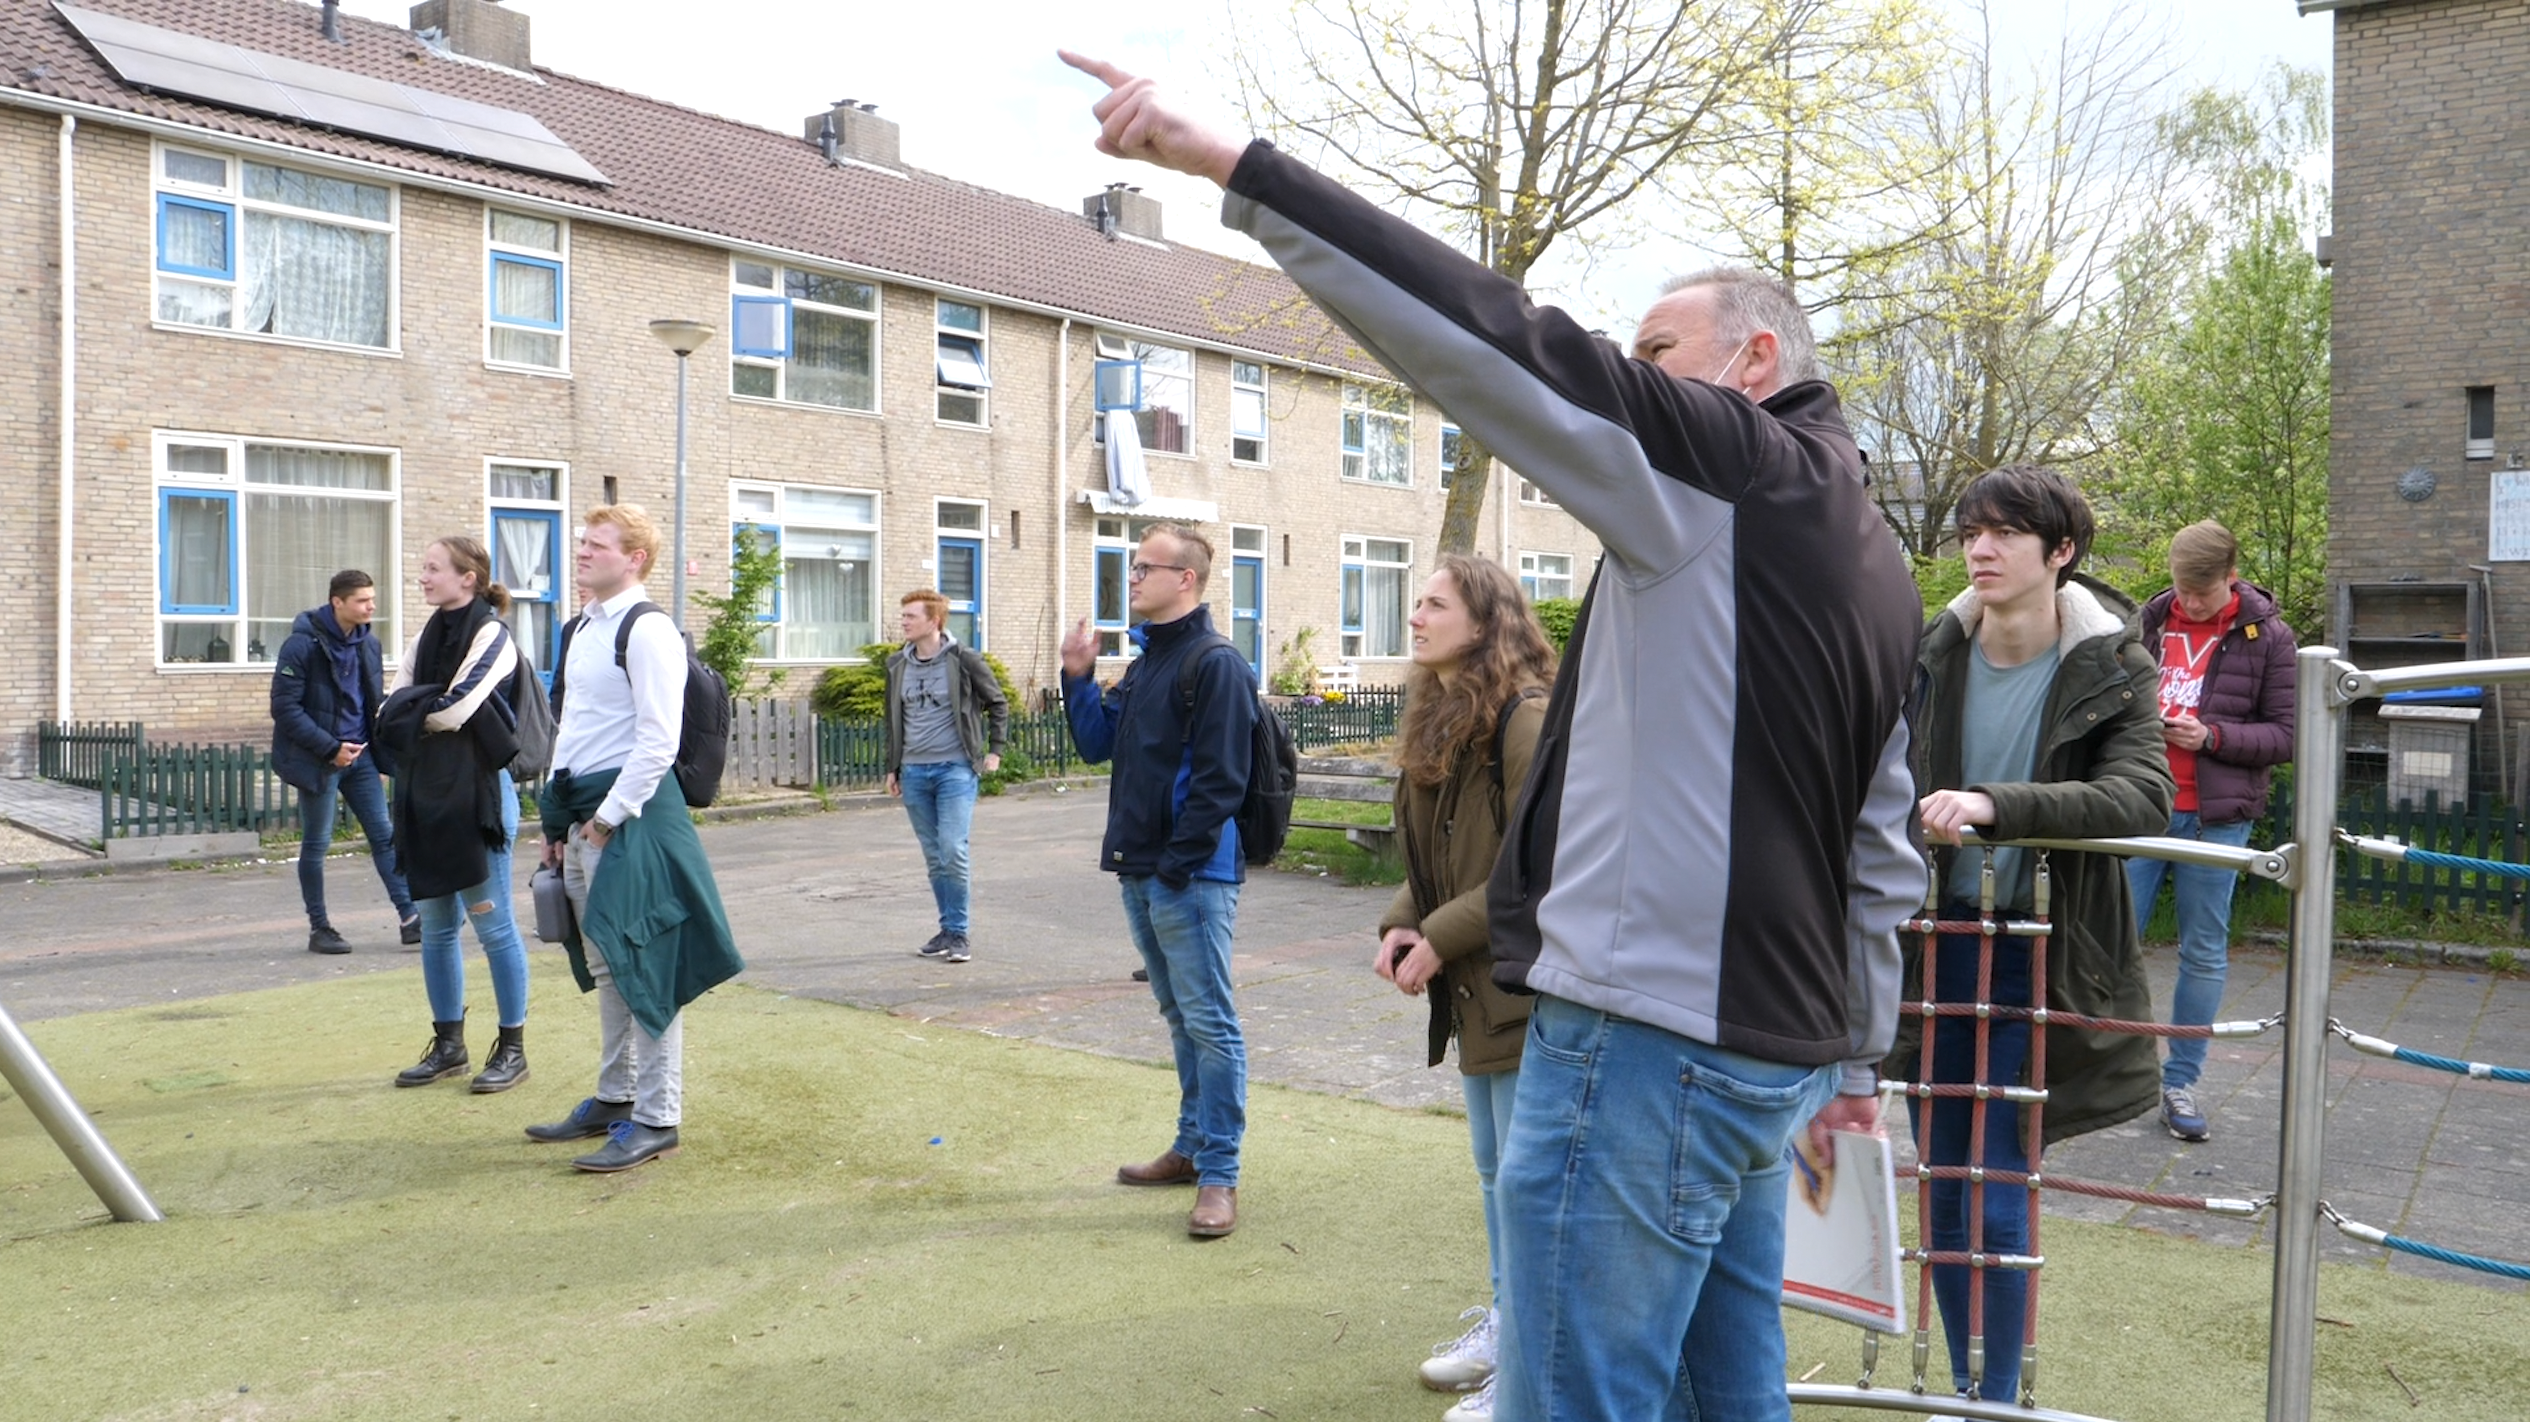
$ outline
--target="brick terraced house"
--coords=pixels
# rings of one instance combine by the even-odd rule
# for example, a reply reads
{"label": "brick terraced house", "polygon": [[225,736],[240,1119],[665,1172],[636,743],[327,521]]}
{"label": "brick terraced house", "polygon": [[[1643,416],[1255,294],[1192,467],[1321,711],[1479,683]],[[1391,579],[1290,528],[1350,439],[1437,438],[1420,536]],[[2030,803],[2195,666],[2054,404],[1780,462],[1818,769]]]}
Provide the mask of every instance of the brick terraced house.
{"label": "brick terraced house", "polygon": [[[778,540],[786,565],[763,645],[792,693],[891,633],[899,593],[937,585],[952,599],[958,636],[1001,655],[1026,687],[1052,685],[1059,629],[1086,614],[1120,647],[1129,545],[1158,516],[1199,523],[1220,551],[1212,609],[1263,672],[1303,628],[1320,663],[1353,662],[1366,683],[1400,678],[1411,592],[1433,559],[1452,431],[1443,413],[1392,382],[1275,271],[1167,241],[1156,202],[1120,185],[1067,212],[903,165],[893,122],[850,103],[809,113],[797,134],[764,130],[534,67],[527,14],[489,0],[426,0],[407,29],[335,16],[295,0],[0,0],[0,391],[0,565],[11,571],[15,674],[0,689],[9,770],[25,773],[38,720],[142,720],[156,737],[264,736],[268,660],[338,567],[366,567],[381,583],[380,630],[397,650],[420,616],[410,581],[430,540],[461,531],[484,538],[520,604],[513,621],[543,666],[573,605],[569,550],[578,510],[619,499],[672,515],[678,359],[649,329],[661,317],[715,328],[687,361],[689,586],[723,589],[738,529]],[[1484,547],[1544,597],[1577,593],[1597,541],[1509,470],[1497,470]],[[1150,499],[1127,509],[1109,495],[1098,394],[1137,386]]]}

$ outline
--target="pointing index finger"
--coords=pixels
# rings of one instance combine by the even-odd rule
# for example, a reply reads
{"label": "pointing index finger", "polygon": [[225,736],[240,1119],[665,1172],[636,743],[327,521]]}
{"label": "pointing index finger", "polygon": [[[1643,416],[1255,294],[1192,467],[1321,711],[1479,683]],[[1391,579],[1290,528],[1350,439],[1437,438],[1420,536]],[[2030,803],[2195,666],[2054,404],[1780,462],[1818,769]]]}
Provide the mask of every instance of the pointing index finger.
{"label": "pointing index finger", "polygon": [[1108,62],[1066,50],[1058,50],[1058,56],[1065,64],[1117,88],[1130,81],[1133,76]]}

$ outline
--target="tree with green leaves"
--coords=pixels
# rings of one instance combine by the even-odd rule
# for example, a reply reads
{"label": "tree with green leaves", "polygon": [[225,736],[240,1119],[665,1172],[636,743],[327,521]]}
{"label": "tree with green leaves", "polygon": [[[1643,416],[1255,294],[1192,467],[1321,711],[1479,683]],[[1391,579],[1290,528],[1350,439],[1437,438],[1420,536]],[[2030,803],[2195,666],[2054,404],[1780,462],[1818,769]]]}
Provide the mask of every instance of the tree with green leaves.
{"label": "tree with green leaves", "polygon": [[2326,210],[2326,191],[2301,175],[2304,164],[2327,147],[2327,78],[2317,72],[2281,69],[2255,93],[2196,93],[2172,120],[2173,137],[2201,178],[2210,221],[2226,235],[2187,287],[2178,324],[2140,362],[2108,419],[2102,552],[2124,562],[2137,592],[2165,587],[2167,542],[2179,527],[2208,517],[2222,522],[2241,542],[2241,575],[2273,592],[2283,615],[2307,644],[2323,637],[2327,619],[2325,566],[2328,506],[2330,285],[2310,241]]}
{"label": "tree with green leaves", "polygon": [[[779,670],[759,675],[750,660],[763,654],[767,628],[761,618],[769,613],[783,573],[783,558],[779,545],[753,529],[742,530],[733,544],[731,591],[724,595],[698,589],[692,597],[710,613],[696,656],[723,677],[734,699],[744,699],[754,690],[777,687],[784,674]],[[761,688],[750,685],[752,680],[762,680]]]}

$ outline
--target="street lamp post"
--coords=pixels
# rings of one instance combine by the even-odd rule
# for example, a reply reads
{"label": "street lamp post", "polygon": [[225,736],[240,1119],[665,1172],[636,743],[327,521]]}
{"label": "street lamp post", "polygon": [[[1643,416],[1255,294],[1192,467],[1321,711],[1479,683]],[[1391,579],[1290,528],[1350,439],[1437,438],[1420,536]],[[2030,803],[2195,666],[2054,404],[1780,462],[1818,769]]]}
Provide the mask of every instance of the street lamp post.
{"label": "street lamp post", "polygon": [[688,357],[711,338],[715,328],[705,323],[679,319],[660,319],[649,322],[650,332],[677,356],[676,443],[674,501],[672,618],[681,633],[685,630],[686,594],[687,419],[686,376]]}

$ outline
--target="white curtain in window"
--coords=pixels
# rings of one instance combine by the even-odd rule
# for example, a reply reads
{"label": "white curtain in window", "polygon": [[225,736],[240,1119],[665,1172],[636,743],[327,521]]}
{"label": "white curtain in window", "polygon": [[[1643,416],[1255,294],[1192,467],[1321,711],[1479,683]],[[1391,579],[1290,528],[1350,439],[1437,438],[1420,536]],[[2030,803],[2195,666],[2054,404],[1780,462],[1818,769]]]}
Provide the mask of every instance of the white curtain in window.
{"label": "white curtain in window", "polygon": [[[252,635],[274,650],[297,612],[326,603],[330,580],[338,570],[357,569],[370,573],[378,587],[377,632],[392,637],[396,581],[391,560],[393,505],[387,501],[249,491],[246,497],[246,603]],[[256,451],[249,449],[250,469]]]}
{"label": "white curtain in window", "polygon": [[230,221],[229,213],[172,202],[161,204],[161,263],[221,274],[230,270],[228,246]]}
{"label": "white curtain in window", "polygon": [[876,640],[872,609],[874,535],[868,531],[824,530],[791,526],[783,532],[785,560],[783,626],[786,656],[797,659],[828,660],[858,655],[862,647]]}
{"label": "white curtain in window", "polygon": [[514,593],[540,598],[553,592],[552,579],[550,526],[543,518],[503,518],[495,515],[494,579]]}
{"label": "white curtain in window", "polygon": [[1402,485],[1411,484],[1410,427],[1406,421],[1373,415],[1367,421],[1366,469],[1365,477],[1374,482]]}
{"label": "white curtain in window", "polygon": [[1363,612],[1366,656],[1392,657],[1405,655],[1406,583],[1407,570],[1401,567],[1373,565],[1363,569],[1366,585]]}
{"label": "white curtain in window", "polygon": [[494,263],[495,316],[500,318],[558,324],[560,317],[559,276],[553,268],[524,262],[500,261]]}
{"label": "white curtain in window", "polygon": [[165,322],[225,329],[229,327],[234,293],[231,288],[178,280],[161,275],[158,297],[158,319]]}
{"label": "white curtain in window", "polygon": [[388,234],[253,211],[245,214],[239,266],[243,329],[296,338],[384,348],[388,341]]}
{"label": "white curtain in window", "polygon": [[1119,408],[1107,411],[1104,417],[1107,437],[1105,443],[1109,497],[1116,506],[1130,508],[1150,499],[1152,491],[1135,412]]}

